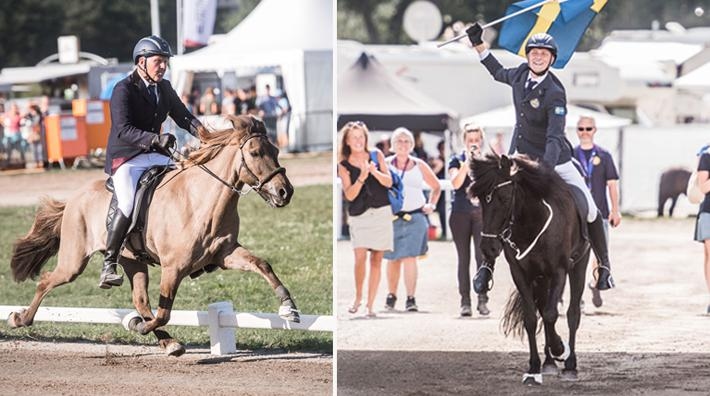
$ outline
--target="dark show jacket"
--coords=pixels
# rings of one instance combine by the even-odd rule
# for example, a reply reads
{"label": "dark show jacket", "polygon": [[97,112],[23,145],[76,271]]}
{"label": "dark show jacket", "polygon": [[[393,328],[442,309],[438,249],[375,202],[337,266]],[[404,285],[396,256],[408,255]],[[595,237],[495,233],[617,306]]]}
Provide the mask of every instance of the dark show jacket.
{"label": "dark show jacket", "polygon": [[513,101],[516,114],[516,122],[510,147],[509,154],[515,153],[516,148],[519,153],[526,154],[536,159],[541,160],[552,166],[558,165],[571,160],[572,145],[565,137],[566,94],[562,83],[551,72],[526,95],[525,85],[530,74],[528,64],[524,63],[517,67],[505,69],[490,52],[481,62],[493,77],[497,81],[510,85],[513,91]]}
{"label": "dark show jacket", "polygon": [[195,118],[187,109],[180,99],[168,80],[164,79],[157,83],[159,99],[156,107],[151,98],[147,87],[136,70],[134,72],[116,84],[110,100],[111,128],[108,143],[105,170],[107,174],[112,175],[119,166],[137,155],[151,151],[151,143],[155,135],[160,133],[161,124],[166,120],[168,114],[183,130],[190,131],[190,123]]}

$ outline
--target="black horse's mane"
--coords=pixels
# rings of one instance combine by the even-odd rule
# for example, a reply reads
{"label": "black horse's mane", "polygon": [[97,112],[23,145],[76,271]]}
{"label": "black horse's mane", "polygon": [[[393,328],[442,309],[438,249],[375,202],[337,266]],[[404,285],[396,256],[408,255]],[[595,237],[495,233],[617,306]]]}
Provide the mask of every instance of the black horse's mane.
{"label": "black horse's mane", "polygon": [[[480,199],[489,193],[500,183],[506,180],[512,179],[515,184],[521,187],[526,196],[531,198],[555,200],[567,191],[568,187],[552,167],[543,165],[531,159],[525,155],[516,155],[510,158],[500,157],[489,153],[482,157],[474,157],[472,167],[474,181],[471,192]],[[514,163],[518,168],[517,172],[511,177],[507,174],[501,177],[507,161]]]}

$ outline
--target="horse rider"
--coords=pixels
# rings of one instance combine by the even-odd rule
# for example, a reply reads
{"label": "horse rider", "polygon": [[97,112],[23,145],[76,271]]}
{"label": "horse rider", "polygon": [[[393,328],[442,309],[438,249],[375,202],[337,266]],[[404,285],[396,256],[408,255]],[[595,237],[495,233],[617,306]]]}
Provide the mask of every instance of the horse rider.
{"label": "horse rider", "polygon": [[[527,62],[515,68],[504,68],[488,49],[482,38],[482,28],[477,22],[466,30],[469,39],[480,56],[481,62],[495,80],[512,86],[514,107],[516,112],[516,122],[509,150],[509,155],[516,152],[526,154],[548,166],[552,166],[567,184],[575,187],[585,195],[588,213],[586,217],[591,246],[599,263],[596,288],[600,290],[607,290],[615,286],[611,275],[607,244],[604,230],[603,219],[599,212],[582,176],[572,162],[572,146],[565,136],[566,96],[565,88],[560,81],[549,69],[557,57],[558,47],[553,37],[545,33],[534,34],[527,41],[525,47]],[[493,269],[493,262],[480,268],[474,283],[474,288],[478,292],[487,288]]]}
{"label": "horse rider", "polygon": [[108,141],[105,172],[112,178],[117,205],[115,213],[109,208],[107,221],[108,229],[103,268],[100,277],[99,287],[108,288],[122,285],[123,275],[117,274],[118,257],[129,226],[138,180],[144,171],[156,165],[168,165],[172,163],[169,150],[175,147],[175,136],[170,134],[160,134],[161,126],[168,115],[182,128],[197,137],[197,128],[202,125],[186,108],[169,82],[163,79],[172,53],[169,44],[163,39],[155,35],[139,39],[133,50],[134,71],[118,83],[113,90],[110,102],[110,108],[112,124]]}

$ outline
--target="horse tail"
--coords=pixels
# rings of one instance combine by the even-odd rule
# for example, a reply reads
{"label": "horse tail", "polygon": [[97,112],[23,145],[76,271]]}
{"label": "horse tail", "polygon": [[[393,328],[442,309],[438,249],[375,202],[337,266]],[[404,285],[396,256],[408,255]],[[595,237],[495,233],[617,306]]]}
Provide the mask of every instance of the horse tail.
{"label": "horse tail", "polygon": [[45,197],[41,199],[33,224],[27,235],[17,240],[13,246],[13,251],[10,263],[14,280],[19,283],[29,278],[35,279],[38,275],[41,269],[48,259],[57,253],[59,249],[61,225],[66,203]]}
{"label": "horse tail", "polygon": [[[522,296],[517,289],[514,289],[509,297],[505,307],[501,325],[503,332],[506,337],[511,334],[518,337],[522,338],[525,332],[524,317],[524,309],[523,307],[524,301]],[[535,307],[539,307],[540,302],[544,301],[545,296],[549,285],[540,279],[535,279],[532,283],[534,303]],[[538,319],[537,333],[541,332],[541,319],[537,313],[537,308],[535,312]]]}
{"label": "horse tail", "polygon": [[509,297],[504,309],[504,313],[501,325],[503,332],[506,337],[512,334],[521,338],[523,337],[524,331],[524,322],[523,299],[521,294],[515,288]]}

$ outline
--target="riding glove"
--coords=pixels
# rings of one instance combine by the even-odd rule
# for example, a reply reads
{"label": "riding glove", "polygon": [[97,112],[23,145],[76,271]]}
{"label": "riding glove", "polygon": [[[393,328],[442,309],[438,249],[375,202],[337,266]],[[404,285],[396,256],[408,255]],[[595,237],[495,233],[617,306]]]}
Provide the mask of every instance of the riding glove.
{"label": "riding glove", "polygon": [[466,32],[470,41],[474,47],[483,44],[482,35],[483,31],[481,25],[477,22],[472,25],[466,29]]}
{"label": "riding glove", "polygon": [[170,134],[161,134],[153,137],[151,145],[155,149],[164,153],[170,153],[170,149],[175,147],[176,139],[174,135]]}

